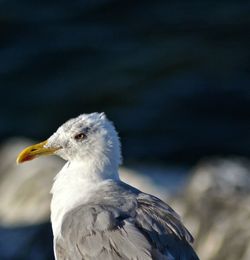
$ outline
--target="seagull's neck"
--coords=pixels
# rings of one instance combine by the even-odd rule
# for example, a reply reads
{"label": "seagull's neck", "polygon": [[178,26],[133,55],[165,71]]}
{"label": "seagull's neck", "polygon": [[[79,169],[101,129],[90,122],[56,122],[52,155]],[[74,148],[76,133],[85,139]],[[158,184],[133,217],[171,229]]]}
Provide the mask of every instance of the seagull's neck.
{"label": "seagull's neck", "polygon": [[65,213],[66,213],[75,207],[81,204],[87,203],[90,197],[98,190],[98,186],[102,184],[105,180],[119,180],[118,167],[117,165],[113,164],[108,160],[97,161],[93,161],[90,159],[83,161],[75,161],[67,162],[60,172],[56,175],[54,182],[51,192],[53,196],[51,204],[51,218],[54,235],[56,234],[60,234],[61,222]]}
{"label": "seagull's neck", "polygon": [[[95,185],[108,179],[119,180],[118,166],[107,159],[95,160],[90,158],[87,160],[76,160],[68,161],[57,175],[55,179],[54,186],[60,183],[62,189],[67,187],[73,185],[79,186],[77,181],[80,181],[80,184],[89,184],[93,183]],[[53,192],[54,187],[51,192]]]}
{"label": "seagull's neck", "polygon": [[77,177],[87,182],[92,182],[94,183],[101,182],[108,179],[119,179],[118,168],[119,167],[109,162],[93,160],[89,159],[90,160],[82,161],[75,161],[67,162],[66,164],[62,170],[64,172],[71,172],[74,177],[72,175],[71,178]]}

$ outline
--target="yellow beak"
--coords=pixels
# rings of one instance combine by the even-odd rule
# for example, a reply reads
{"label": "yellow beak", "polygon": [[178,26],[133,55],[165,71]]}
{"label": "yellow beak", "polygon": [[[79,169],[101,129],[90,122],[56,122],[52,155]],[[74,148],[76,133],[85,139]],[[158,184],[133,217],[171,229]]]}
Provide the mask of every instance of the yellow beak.
{"label": "yellow beak", "polygon": [[49,147],[49,148],[44,147],[47,143],[47,139],[46,141],[30,146],[26,148],[22,151],[19,154],[16,161],[17,163],[18,164],[31,160],[42,155],[50,155],[54,154],[54,152],[60,149],[60,147],[54,148]]}

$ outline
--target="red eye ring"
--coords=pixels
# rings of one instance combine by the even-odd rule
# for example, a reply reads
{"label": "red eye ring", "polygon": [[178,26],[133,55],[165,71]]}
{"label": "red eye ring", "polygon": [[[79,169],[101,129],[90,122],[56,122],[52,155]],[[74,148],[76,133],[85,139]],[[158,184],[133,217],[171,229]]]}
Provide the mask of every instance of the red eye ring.
{"label": "red eye ring", "polygon": [[78,133],[80,134],[76,134],[74,137],[75,140],[82,140],[86,138],[87,136],[83,133]]}

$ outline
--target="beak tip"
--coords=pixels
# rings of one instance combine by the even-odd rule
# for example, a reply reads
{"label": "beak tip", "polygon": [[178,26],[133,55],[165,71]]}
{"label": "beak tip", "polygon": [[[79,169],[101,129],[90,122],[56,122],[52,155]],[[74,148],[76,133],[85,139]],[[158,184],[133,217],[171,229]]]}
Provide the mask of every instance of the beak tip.
{"label": "beak tip", "polygon": [[18,165],[22,163],[23,162],[19,160],[19,158],[16,159],[16,164]]}
{"label": "beak tip", "polygon": [[21,154],[21,156],[19,155],[16,160],[17,165],[21,164],[27,161],[33,160],[35,157],[36,156],[32,156],[28,154]]}
{"label": "beak tip", "polygon": [[22,159],[19,155],[16,160],[16,164],[18,165],[24,162],[23,157]]}

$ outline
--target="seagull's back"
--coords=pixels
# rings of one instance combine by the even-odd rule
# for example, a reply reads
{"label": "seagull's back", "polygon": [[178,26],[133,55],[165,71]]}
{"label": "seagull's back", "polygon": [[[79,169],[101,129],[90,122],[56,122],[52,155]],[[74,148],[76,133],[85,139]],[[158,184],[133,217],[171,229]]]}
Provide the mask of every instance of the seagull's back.
{"label": "seagull's back", "polygon": [[58,260],[68,259],[69,260],[84,259],[88,260],[97,259],[108,259],[112,260],[119,259],[127,260],[134,259],[140,260],[153,259],[181,259],[185,260],[198,259],[190,244],[193,239],[191,235],[183,225],[178,216],[169,206],[157,198],[153,196],[143,193],[128,185],[120,181],[107,180],[100,185],[95,193],[85,203],[78,206],[68,212],[64,215],[61,227],[61,231],[55,239],[55,249]]}

